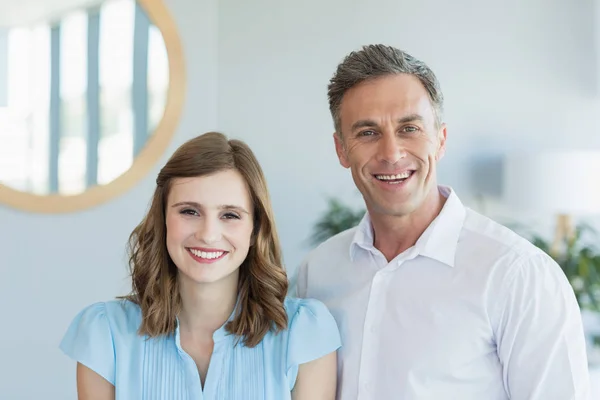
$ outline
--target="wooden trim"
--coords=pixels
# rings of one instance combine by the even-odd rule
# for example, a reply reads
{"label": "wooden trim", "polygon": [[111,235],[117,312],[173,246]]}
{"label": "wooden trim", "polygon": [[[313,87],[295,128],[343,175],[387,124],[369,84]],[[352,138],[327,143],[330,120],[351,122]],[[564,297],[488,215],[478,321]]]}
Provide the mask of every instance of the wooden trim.
{"label": "wooden trim", "polygon": [[124,173],[116,179],[105,185],[99,185],[91,187],[81,194],[73,195],[36,195],[15,190],[4,185],[0,184],[0,203],[25,211],[40,213],[66,213],[88,209],[107,202],[123,194],[144,178],[165,152],[176,130],[182,110],[185,94],[185,68],[181,41],[174,21],[162,0],[137,0],[147,13],[150,19],[160,31],[164,40],[168,57],[169,67],[169,84],[164,114],[153,135],[149,136],[147,143],[135,159],[131,167]]}

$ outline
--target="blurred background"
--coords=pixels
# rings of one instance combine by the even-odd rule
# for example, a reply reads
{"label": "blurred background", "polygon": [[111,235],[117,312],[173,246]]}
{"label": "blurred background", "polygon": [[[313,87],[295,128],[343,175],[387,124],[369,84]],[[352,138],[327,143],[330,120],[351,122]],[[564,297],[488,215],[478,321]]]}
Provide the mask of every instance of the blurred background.
{"label": "blurred background", "polygon": [[76,399],[74,364],[60,353],[57,345],[74,315],[87,304],[125,294],[130,289],[124,244],[147,209],[157,172],[175,148],[191,137],[213,129],[246,141],[256,153],[268,179],[286,264],[292,283],[297,266],[311,248],[330,235],[354,225],[363,214],[363,202],[348,173],[337,162],[332,139],[333,126],[327,105],[326,86],[338,63],[349,52],[371,42],[394,45],[425,61],[438,76],[445,96],[445,120],[448,125],[447,153],[439,166],[440,183],[453,187],[466,205],[515,229],[556,258],[574,287],[584,316],[595,397],[600,398],[600,252],[600,137],[600,0],[412,1],[404,0],[306,1],[174,0],[0,0],[0,375],[0,399]]}

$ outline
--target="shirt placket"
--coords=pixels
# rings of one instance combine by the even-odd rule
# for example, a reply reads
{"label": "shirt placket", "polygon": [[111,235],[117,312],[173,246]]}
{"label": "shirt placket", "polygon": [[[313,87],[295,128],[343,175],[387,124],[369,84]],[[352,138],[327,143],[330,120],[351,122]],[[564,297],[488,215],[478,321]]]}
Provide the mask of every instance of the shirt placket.
{"label": "shirt placket", "polygon": [[377,339],[381,318],[381,314],[384,310],[384,302],[386,286],[385,281],[386,272],[383,270],[379,270],[375,274],[372,280],[363,330],[363,339],[359,375],[358,400],[362,400],[373,399],[374,394],[378,360],[377,361],[378,347],[378,343]]}

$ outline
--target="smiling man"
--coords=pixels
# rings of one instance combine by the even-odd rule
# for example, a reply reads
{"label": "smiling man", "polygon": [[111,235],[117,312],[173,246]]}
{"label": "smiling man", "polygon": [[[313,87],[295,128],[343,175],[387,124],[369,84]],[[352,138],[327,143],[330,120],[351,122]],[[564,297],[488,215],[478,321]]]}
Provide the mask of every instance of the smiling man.
{"label": "smiling man", "polygon": [[465,207],[450,187],[438,185],[436,168],[445,151],[447,128],[442,121],[443,97],[438,80],[426,64],[396,48],[372,44],[350,54],[341,62],[329,85],[328,97],[335,128],[333,137],[340,164],[350,171],[368,210],[360,225],[326,241],[311,253],[299,269],[297,287],[299,296],[318,298],[327,304],[341,329],[343,345],[339,357],[338,399],[485,400],[581,400],[589,398],[589,382],[582,321],[574,293],[559,266],[540,250],[505,227]]}

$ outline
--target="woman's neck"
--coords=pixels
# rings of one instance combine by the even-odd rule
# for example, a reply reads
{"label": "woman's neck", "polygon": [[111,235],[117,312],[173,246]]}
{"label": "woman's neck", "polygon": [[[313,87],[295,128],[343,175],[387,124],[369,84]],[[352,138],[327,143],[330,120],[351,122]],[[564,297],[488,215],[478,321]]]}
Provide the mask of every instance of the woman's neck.
{"label": "woman's neck", "polygon": [[179,276],[179,285],[182,307],[178,317],[180,322],[180,329],[191,337],[210,336],[224,324],[229,318],[236,304],[237,298],[238,278],[236,273],[236,277],[229,277],[218,282],[201,284],[196,283],[185,277]]}

